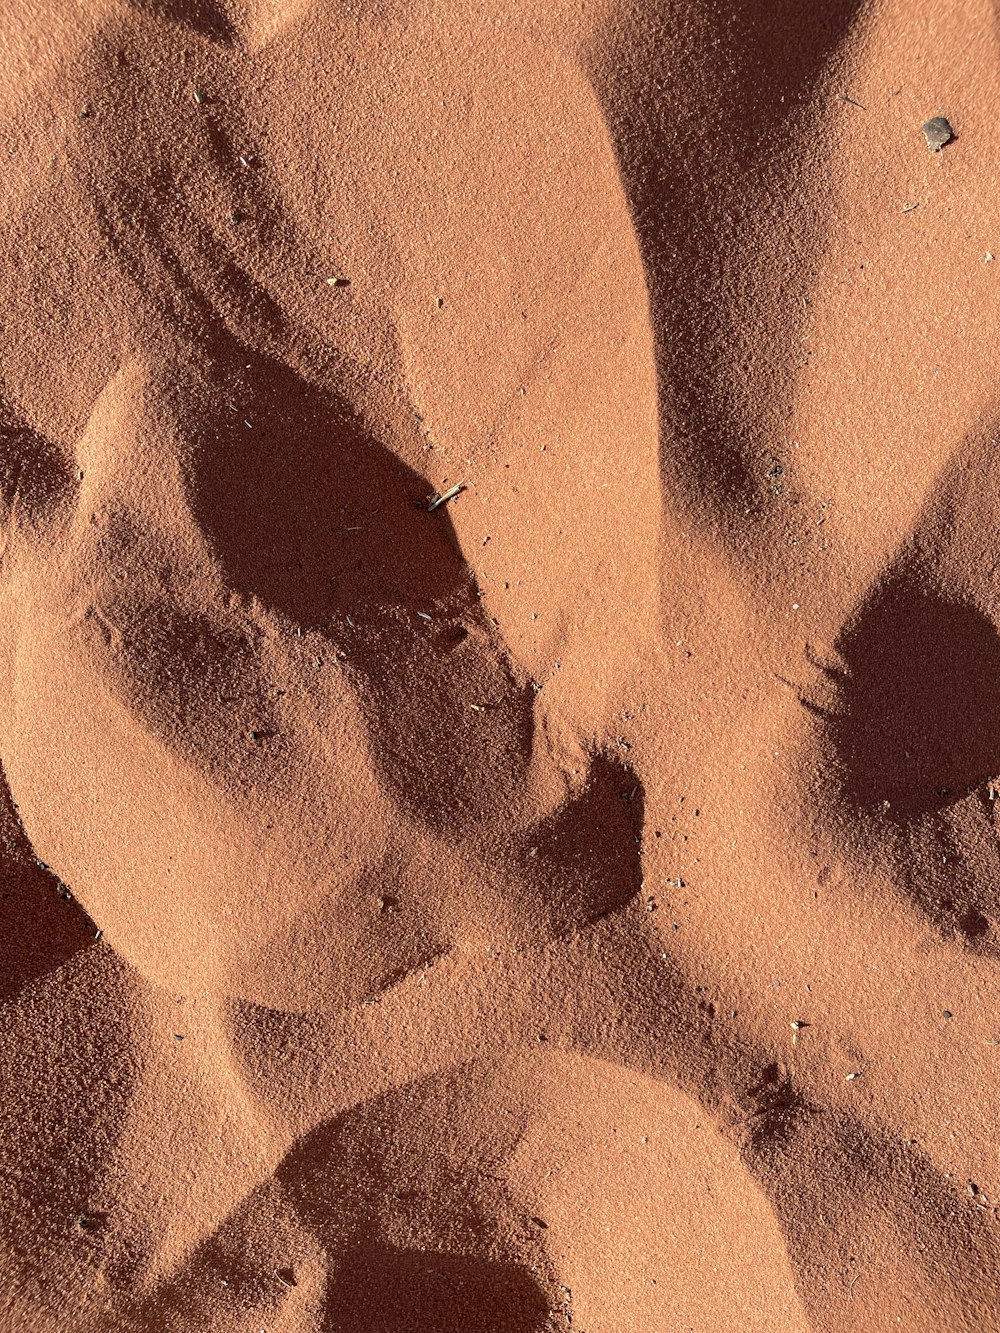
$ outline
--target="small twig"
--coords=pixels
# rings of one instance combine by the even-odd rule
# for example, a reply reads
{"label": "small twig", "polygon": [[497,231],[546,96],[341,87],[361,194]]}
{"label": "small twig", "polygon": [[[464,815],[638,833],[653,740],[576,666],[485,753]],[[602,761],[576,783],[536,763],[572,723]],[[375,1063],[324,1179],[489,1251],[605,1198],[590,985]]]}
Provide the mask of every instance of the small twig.
{"label": "small twig", "polygon": [[841,94],[841,100],[859,109],[867,110],[866,106],[865,106],[847,94]]}
{"label": "small twig", "polygon": [[465,484],[455,484],[442,494],[436,495],[430,499],[426,506],[428,512],[432,512],[441,506],[458,496],[465,488]]}

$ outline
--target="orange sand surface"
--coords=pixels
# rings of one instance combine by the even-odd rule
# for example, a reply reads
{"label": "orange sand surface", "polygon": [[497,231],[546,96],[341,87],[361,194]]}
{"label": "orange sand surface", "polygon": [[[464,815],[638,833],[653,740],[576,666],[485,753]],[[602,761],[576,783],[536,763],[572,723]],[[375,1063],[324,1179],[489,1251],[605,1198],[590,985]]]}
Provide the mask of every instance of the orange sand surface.
{"label": "orange sand surface", "polygon": [[[0,13],[0,727],[0,1333],[944,1333],[1000,1329],[1000,546],[1000,426],[996,362],[1000,241],[1000,46],[991,0],[5,0]],[[920,127],[946,117],[951,139],[933,147]]]}

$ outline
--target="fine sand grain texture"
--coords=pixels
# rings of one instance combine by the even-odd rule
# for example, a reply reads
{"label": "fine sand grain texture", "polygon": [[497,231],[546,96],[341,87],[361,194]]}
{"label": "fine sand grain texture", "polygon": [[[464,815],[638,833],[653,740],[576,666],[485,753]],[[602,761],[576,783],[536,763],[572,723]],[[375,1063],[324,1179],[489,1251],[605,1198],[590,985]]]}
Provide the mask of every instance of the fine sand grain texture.
{"label": "fine sand grain texture", "polygon": [[992,0],[5,0],[0,18],[0,1333],[993,1333],[1000,1328],[1000,393],[1000,46]]}

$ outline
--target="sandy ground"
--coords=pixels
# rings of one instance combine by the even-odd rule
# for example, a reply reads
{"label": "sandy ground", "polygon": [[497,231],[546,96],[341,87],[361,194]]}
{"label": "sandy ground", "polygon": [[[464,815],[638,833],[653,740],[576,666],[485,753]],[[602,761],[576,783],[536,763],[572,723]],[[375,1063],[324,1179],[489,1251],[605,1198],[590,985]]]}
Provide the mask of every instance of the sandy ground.
{"label": "sandy ground", "polygon": [[[982,0],[7,0],[0,15],[0,1173],[1,1333],[840,1333],[999,1330],[1000,574],[996,337],[1000,275],[1000,67],[996,13]],[[921,125],[946,116],[951,141],[930,148]]]}

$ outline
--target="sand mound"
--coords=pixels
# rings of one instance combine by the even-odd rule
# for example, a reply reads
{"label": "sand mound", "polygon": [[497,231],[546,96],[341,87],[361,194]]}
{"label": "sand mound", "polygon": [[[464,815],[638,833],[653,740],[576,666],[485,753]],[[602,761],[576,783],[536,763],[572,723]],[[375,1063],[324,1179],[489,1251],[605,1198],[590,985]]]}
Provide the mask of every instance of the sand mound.
{"label": "sand mound", "polygon": [[[992,351],[999,263],[996,36],[987,0],[949,7],[918,0],[439,3],[346,4],[346,0],[29,0],[0,19],[5,177],[0,235],[0,896],[2,1333],[405,1333],[1000,1329],[1000,1174],[996,1154],[1000,632],[993,533],[1000,514]],[[946,116],[953,137],[936,149],[920,127]]]}

